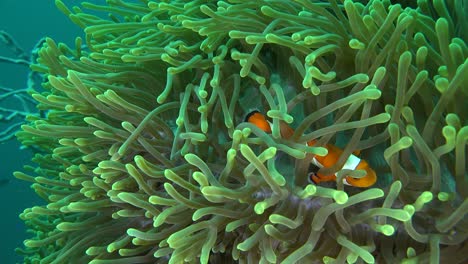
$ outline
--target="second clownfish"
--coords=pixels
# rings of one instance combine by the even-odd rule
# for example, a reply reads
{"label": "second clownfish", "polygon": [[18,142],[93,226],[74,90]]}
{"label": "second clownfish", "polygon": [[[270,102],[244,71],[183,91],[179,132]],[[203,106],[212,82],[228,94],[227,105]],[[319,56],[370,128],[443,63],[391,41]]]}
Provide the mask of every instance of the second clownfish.
{"label": "second clownfish", "polygon": [[[366,161],[361,159],[355,155],[351,154],[341,169],[358,170],[365,170],[367,174],[361,178],[354,178],[350,176],[345,176],[342,183],[357,187],[368,187],[373,185],[376,181],[377,177],[375,172]],[[313,164],[320,168],[330,168],[337,162],[343,151],[343,150],[331,144],[326,144],[324,147],[328,150],[328,154],[324,156],[314,156],[312,160]],[[251,123],[267,133],[271,133],[271,124],[261,112],[257,111],[253,111],[246,116],[245,121]],[[317,184],[321,182],[332,181],[336,181],[336,174],[328,175],[318,172],[316,173],[311,173],[310,177],[313,182]],[[284,122],[280,122],[280,128],[282,137],[287,139],[291,137],[294,132],[294,130]],[[316,140],[311,140],[307,142],[307,146],[313,146],[316,142]]]}

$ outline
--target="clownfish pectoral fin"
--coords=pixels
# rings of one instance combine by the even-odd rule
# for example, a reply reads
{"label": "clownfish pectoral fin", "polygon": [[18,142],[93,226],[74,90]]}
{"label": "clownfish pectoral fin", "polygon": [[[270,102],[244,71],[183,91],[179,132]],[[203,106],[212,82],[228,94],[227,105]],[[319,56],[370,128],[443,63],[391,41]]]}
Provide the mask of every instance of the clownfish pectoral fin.
{"label": "clownfish pectoral fin", "polygon": [[265,116],[258,111],[256,110],[254,110],[246,115],[245,120],[245,122],[247,122],[251,123],[256,126],[260,129],[267,133],[271,133],[271,129],[270,124],[266,119]]}
{"label": "clownfish pectoral fin", "polygon": [[324,175],[317,172],[318,173],[309,173],[308,175],[310,180],[316,184],[318,184],[322,182],[334,181],[336,180],[336,176],[334,175]]}
{"label": "clownfish pectoral fin", "polygon": [[308,174],[308,179],[309,183],[319,184],[320,182],[320,180],[316,174],[317,173],[312,172]]}

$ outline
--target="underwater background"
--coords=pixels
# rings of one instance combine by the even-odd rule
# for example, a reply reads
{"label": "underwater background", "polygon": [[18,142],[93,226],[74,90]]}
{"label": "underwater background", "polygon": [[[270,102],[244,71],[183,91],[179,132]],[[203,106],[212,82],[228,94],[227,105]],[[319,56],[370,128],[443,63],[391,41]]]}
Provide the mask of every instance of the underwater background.
{"label": "underwater background", "polygon": [[[26,227],[18,216],[25,208],[44,203],[30,188],[30,183],[13,178],[13,172],[21,169],[23,165],[30,164],[31,156],[31,151],[27,149],[21,150],[20,144],[15,137],[0,144],[0,198],[2,202],[0,205],[2,213],[0,221],[3,227],[0,242],[0,263],[5,264],[21,262],[22,257],[16,255],[14,249],[22,246],[23,241],[27,238]],[[71,43],[76,36],[82,35],[82,31],[57,9],[53,1],[45,0],[34,1],[0,0],[0,30],[10,34],[25,51],[29,52],[40,39],[47,36],[64,43]],[[25,89],[29,68],[25,66],[0,61],[0,87],[19,89]],[[0,57],[14,57],[14,52],[0,40]],[[15,102],[7,100],[0,100],[0,107],[14,107]],[[12,122],[2,122],[0,124],[0,131],[4,131]],[[66,2],[72,4],[77,4],[82,1],[75,0]],[[95,3],[102,3],[106,1],[89,1]],[[13,122],[19,122],[17,117]],[[0,115],[6,115],[2,111]]]}

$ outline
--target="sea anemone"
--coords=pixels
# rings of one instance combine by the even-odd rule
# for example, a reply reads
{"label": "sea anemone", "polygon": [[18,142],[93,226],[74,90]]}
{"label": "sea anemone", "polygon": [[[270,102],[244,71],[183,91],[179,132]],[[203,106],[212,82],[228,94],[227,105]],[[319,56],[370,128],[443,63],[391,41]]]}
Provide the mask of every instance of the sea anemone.
{"label": "sea anemone", "polygon": [[[394,263],[401,262],[462,263],[467,261],[468,211],[468,176],[466,171],[468,74],[466,1],[419,0],[416,7],[403,7],[388,0],[354,1],[348,0],[310,1],[306,0],[238,1],[137,1],[107,0],[106,6],[86,3],[70,9],[57,0],[57,7],[85,31],[86,39],[76,38],[76,49],[47,39],[32,70],[46,74],[45,91],[31,94],[40,110],[48,112],[45,117],[31,116],[17,135],[22,144],[38,149],[33,161],[38,165],[14,174],[17,178],[33,182],[32,187],[47,204],[26,209],[21,216],[33,235],[18,252],[24,255],[25,263],[264,263]],[[326,143],[332,143],[344,150],[335,166],[320,169],[337,175],[336,183],[315,185],[307,180],[313,155],[327,155]],[[342,170],[346,159],[357,149],[376,171],[379,181],[371,188],[344,187],[342,179],[345,175],[364,176],[361,170]],[[272,121],[272,134],[244,121],[246,113],[254,109],[264,112]],[[281,137],[279,122],[286,122],[296,130],[289,139]],[[312,148],[304,144],[313,138],[318,140]]]}

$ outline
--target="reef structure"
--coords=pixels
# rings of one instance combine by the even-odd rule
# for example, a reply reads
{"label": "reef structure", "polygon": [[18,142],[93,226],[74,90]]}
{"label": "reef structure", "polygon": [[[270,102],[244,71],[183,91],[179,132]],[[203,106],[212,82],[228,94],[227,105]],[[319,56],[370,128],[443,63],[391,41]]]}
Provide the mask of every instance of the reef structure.
{"label": "reef structure", "polygon": [[[104,6],[83,2],[81,7],[68,8],[62,1],[56,1],[57,7],[85,31],[86,39],[76,38],[76,49],[47,39],[32,70],[45,74],[44,90],[31,93],[39,110],[48,112],[46,116],[30,116],[17,135],[22,144],[40,150],[33,159],[37,166],[26,166],[24,172],[15,172],[16,177],[33,183],[32,188],[46,203],[25,210],[21,215],[33,235],[19,252],[27,263],[353,263],[467,263],[468,176],[466,171],[468,94],[467,1],[419,0],[416,7],[403,7],[386,0],[362,1],[341,0],[318,1],[136,1],[108,0]],[[343,152],[334,166],[320,169],[322,173],[337,173],[336,183],[314,185],[307,180],[313,155],[328,155],[324,145],[330,142],[342,148]],[[341,169],[346,160],[357,149],[378,175],[378,183],[370,188],[345,187],[342,180],[347,174],[360,179],[364,171]],[[270,134],[243,120],[251,109],[263,111],[272,122]],[[288,123],[295,131],[289,139],[281,137],[280,122]],[[312,148],[304,144],[313,138],[318,140]]]}

